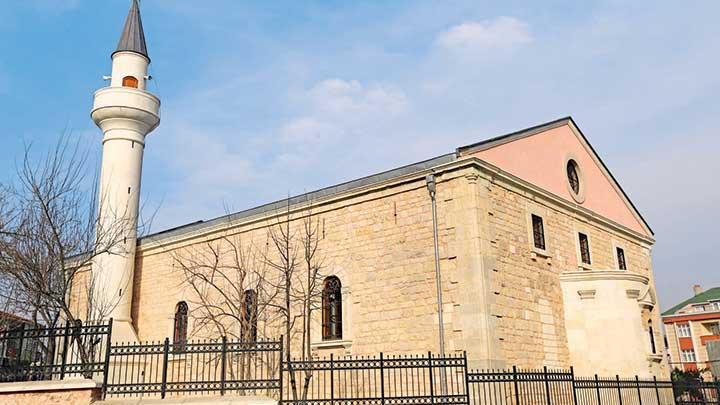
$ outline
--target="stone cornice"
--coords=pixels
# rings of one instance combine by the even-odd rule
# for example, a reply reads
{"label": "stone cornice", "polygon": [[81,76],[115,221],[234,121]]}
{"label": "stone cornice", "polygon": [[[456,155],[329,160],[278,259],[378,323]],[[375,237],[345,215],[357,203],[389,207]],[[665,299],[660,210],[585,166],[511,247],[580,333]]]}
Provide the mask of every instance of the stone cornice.
{"label": "stone cornice", "polygon": [[565,272],[560,274],[560,280],[565,282],[598,281],[628,281],[640,283],[644,285],[649,285],[649,278],[645,276],[624,271],[619,271],[591,271]]}

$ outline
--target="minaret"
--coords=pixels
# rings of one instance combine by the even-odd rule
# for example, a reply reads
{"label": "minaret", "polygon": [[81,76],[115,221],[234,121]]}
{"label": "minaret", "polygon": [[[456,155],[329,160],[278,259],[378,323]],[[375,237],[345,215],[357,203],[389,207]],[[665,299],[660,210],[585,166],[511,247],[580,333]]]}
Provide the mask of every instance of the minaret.
{"label": "minaret", "polygon": [[160,119],[159,115],[160,99],[146,90],[150,60],[148,54],[137,0],[133,0],[117,49],[112,55],[112,74],[109,86],[96,91],[91,117],[103,132],[103,150],[98,202],[99,209],[98,242],[99,247],[112,245],[111,251],[98,256],[93,263],[93,287],[96,313],[105,318],[113,318],[113,341],[137,341],[137,335],[132,325],[131,312],[135,255],[143,154],[145,145],[145,137],[159,125]]}

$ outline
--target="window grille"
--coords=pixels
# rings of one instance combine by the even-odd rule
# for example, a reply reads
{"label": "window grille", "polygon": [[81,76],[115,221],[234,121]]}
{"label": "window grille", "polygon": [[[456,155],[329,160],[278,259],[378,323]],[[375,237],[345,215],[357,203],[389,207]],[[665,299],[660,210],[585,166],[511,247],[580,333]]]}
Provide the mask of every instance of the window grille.
{"label": "window grille", "polygon": [[624,251],[622,248],[618,247],[617,246],[616,251],[618,264],[618,268],[621,270],[627,270]]}
{"label": "window grille", "polygon": [[183,300],[176,305],[176,310],[174,320],[173,349],[175,351],[183,351],[187,342],[188,311],[188,306]]}
{"label": "window grille", "polygon": [[333,275],[325,279],[322,295],[322,310],[323,332],[323,340],[333,340],[342,339],[342,287],[339,279]]}
{"label": "window grille", "polygon": [[591,258],[590,254],[589,241],[587,235],[583,233],[579,233],[579,243],[581,258],[582,263],[587,264],[591,264]]}
{"label": "window grille", "polygon": [[577,164],[574,160],[570,160],[567,164],[567,177],[572,190],[576,194],[580,194],[580,184],[579,175],[577,169]]}
{"label": "window grille", "polygon": [[539,216],[532,214],[532,228],[533,232],[534,246],[539,249],[545,250],[546,249],[544,233],[543,219]]}

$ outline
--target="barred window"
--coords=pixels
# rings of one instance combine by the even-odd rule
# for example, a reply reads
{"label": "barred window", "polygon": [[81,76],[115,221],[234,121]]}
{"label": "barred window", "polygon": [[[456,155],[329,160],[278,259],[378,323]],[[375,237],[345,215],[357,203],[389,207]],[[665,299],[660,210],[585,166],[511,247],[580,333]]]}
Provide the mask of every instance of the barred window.
{"label": "barred window", "polygon": [[577,163],[572,159],[567,162],[567,168],[566,166],[567,173],[567,177],[571,188],[575,194],[580,194],[580,181],[578,171]]}
{"label": "barred window", "polygon": [[579,243],[581,259],[582,263],[587,264],[591,264],[591,259],[589,243],[588,236],[583,233],[579,233]]}
{"label": "barred window", "polygon": [[544,231],[543,221],[542,217],[537,215],[533,214],[531,216],[532,221],[533,241],[535,248],[546,250]]}
{"label": "barred window", "polygon": [[323,335],[322,333],[323,340],[333,340],[342,339],[342,287],[339,279],[333,275],[325,279],[322,295],[322,311]]}
{"label": "barred window", "polygon": [[251,289],[245,291],[243,294],[242,319],[241,332],[241,339],[244,341],[249,341],[253,342],[257,340],[257,293]]}
{"label": "barred window", "polygon": [[176,305],[174,321],[173,348],[174,351],[184,351],[187,341],[188,312],[188,306],[183,300]]}
{"label": "barred window", "polygon": [[618,268],[621,270],[627,270],[627,268],[625,258],[624,249],[617,247],[616,250],[617,260],[618,264]]}

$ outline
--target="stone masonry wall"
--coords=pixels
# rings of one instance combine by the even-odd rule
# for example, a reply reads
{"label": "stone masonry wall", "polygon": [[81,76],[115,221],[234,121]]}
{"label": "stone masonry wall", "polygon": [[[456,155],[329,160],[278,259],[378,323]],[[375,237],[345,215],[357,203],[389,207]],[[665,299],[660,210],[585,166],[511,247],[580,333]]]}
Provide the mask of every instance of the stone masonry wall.
{"label": "stone masonry wall", "polygon": [[[563,272],[581,270],[578,255],[577,231],[581,231],[589,235],[592,265],[583,270],[617,270],[614,244],[618,244],[624,248],[628,271],[649,277],[653,286],[649,247],[618,232],[613,231],[600,224],[569,212],[553,203],[499,181],[489,185],[492,244],[493,253],[497,260],[493,288],[496,299],[491,311],[496,320],[497,327],[494,338],[498,340],[502,356],[508,364],[524,367],[538,367],[543,366],[570,367],[559,274]],[[533,249],[530,216],[531,212],[543,217],[546,247],[546,255],[539,254]],[[656,342],[662,342],[657,305],[651,317],[655,320]]]}
{"label": "stone masonry wall", "polygon": [[[327,343],[320,342],[319,319],[315,319],[315,341],[319,356],[341,348],[341,353],[360,355],[374,354],[381,351],[393,353],[420,353],[438,349],[433,237],[430,198],[423,178],[412,182],[326,205],[315,206],[312,213],[320,223],[322,235],[320,245],[325,275],[338,275],[343,286],[343,338],[341,342]],[[193,309],[189,290],[183,286],[183,275],[174,264],[173,253],[178,247],[164,246],[156,249],[138,249],[135,274],[133,316],[140,340],[159,340],[172,335],[173,315],[176,303],[185,299]],[[447,207],[456,189],[467,186],[465,180],[450,177],[438,187],[439,220],[446,315],[446,336],[453,337],[452,315],[458,284],[453,282],[454,260],[448,257],[448,246],[454,244],[454,227],[447,224]],[[277,222],[270,220],[238,227],[232,234],[241,235],[243,243],[261,246],[266,243],[268,227]],[[207,241],[207,236],[188,242],[197,245]],[[301,223],[298,219],[292,224],[295,230]]]}

